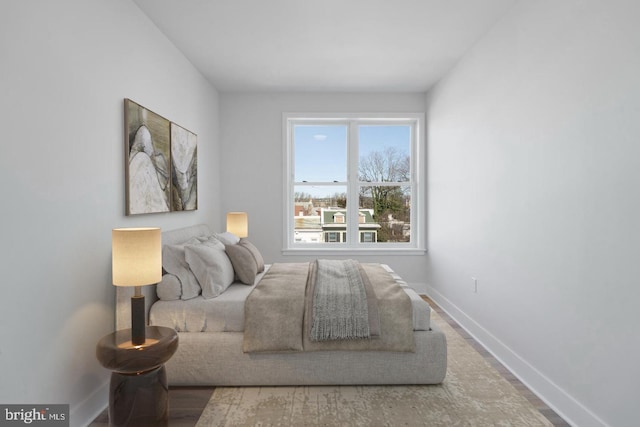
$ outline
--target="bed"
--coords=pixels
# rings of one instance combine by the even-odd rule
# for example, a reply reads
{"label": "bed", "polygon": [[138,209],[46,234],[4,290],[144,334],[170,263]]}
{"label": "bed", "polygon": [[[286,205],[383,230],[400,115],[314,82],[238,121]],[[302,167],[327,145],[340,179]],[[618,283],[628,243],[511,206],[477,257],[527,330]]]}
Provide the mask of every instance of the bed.
{"label": "bed", "polygon": [[[430,307],[387,265],[380,265],[409,297],[413,347],[410,351],[360,350],[331,349],[322,351],[264,352],[245,352],[245,323],[250,323],[245,317],[244,307],[247,297],[274,266],[266,265],[250,285],[235,282],[214,298],[205,298],[205,286],[197,296],[186,299],[166,297],[164,284],[142,287],[146,300],[145,310],[149,324],[176,328],[179,338],[179,348],[166,366],[169,385],[248,386],[308,385],[437,384],[442,382],[446,374],[447,352],[445,335],[430,320]],[[163,267],[167,263],[165,249],[199,238],[207,238],[213,234],[206,225],[202,224],[163,232]],[[132,288],[116,287],[116,329],[130,328],[130,300]]]}

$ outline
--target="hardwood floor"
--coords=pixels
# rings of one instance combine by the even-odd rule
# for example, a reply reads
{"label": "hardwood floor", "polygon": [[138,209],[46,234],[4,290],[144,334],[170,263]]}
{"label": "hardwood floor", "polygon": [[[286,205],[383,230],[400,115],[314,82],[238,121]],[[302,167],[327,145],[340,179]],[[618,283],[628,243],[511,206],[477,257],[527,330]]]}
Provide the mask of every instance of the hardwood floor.
{"label": "hardwood floor", "polygon": [[[452,319],[436,304],[430,298],[422,296],[439,315],[449,323],[453,328],[460,335],[500,373],[523,396],[551,422],[555,427],[570,427],[570,424],[565,421],[532,392]],[[191,427],[195,426],[216,387],[170,387],[169,394],[170,410],[169,427]],[[105,409],[88,427],[103,427],[108,426],[108,414]]]}
{"label": "hardwood floor", "polygon": [[[170,387],[169,392],[169,418],[168,427],[194,427],[211,397],[215,387]],[[109,424],[108,413],[105,409],[88,427],[107,427]]]}

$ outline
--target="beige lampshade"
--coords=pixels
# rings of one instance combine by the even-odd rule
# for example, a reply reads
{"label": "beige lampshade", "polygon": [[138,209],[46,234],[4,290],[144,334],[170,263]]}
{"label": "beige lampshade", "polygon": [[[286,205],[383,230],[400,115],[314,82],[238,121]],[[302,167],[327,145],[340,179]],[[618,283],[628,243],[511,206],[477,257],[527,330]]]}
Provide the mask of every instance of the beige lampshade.
{"label": "beige lampshade", "polygon": [[248,217],[246,212],[228,212],[227,215],[227,231],[241,238],[248,237]]}
{"label": "beige lampshade", "polygon": [[141,286],[153,284],[160,282],[162,278],[162,265],[161,232],[160,228],[121,228],[112,230],[112,265],[113,285],[118,286]]}

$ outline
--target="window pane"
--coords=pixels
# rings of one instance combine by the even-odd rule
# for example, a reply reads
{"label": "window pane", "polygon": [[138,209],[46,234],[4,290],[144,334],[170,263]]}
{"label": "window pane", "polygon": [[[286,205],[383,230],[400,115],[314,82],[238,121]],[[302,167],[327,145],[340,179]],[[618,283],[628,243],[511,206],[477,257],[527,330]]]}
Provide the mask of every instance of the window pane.
{"label": "window pane", "polygon": [[311,209],[310,201],[315,209],[307,211],[306,215],[313,211],[319,216],[319,209],[331,207],[346,208],[347,198],[347,187],[343,185],[294,185],[294,204],[306,202],[307,208]]}
{"label": "window pane", "polygon": [[[374,222],[380,227],[376,230],[375,242],[410,242],[411,218],[410,214],[411,198],[410,186],[362,186],[360,189],[360,206],[361,212],[366,210],[370,211]],[[362,224],[360,224],[360,232],[367,231],[363,229]]]}
{"label": "window pane", "polygon": [[364,125],[359,127],[359,179],[363,182],[406,182],[410,180],[411,133],[411,125]]}
{"label": "window pane", "polygon": [[295,243],[342,243],[346,241],[347,219],[347,188],[343,185],[332,185],[318,186],[296,185],[294,189],[294,213],[293,230]]}
{"label": "window pane", "polygon": [[344,125],[294,125],[293,130],[295,157],[295,182],[347,182],[347,133],[348,127]]}

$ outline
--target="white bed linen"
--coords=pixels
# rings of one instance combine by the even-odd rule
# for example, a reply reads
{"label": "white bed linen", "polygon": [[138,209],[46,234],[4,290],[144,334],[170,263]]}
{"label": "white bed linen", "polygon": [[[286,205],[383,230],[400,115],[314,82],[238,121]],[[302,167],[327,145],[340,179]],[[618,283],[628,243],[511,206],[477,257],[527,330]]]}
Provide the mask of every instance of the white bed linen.
{"label": "white bed linen", "polygon": [[[266,265],[264,271],[257,276],[253,286],[236,283],[232,284],[225,292],[215,298],[205,299],[201,296],[188,300],[163,301],[159,300],[152,305],[149,316],[150,325],[171,327],[180,332],[244,332],[244,304],[245,300],[254,287],[268,270],[271,265]],[[394,273],[388,269],[394,276],[411,299],[413,310],[413,320],[414,330],[425,331],[430,330],[430,307],[414,290],[410,288]]]}

